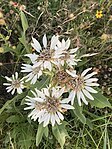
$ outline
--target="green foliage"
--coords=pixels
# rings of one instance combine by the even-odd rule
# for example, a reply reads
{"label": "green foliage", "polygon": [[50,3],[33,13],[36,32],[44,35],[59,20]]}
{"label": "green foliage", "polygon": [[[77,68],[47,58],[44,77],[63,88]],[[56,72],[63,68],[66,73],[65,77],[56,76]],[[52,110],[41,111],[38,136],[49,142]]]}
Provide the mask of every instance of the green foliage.
{"label": "green foliage", "polygon": [[[111,76],[104,80],[105,73],[107,74],[107,70],[104,72],[104,69],[99,70],[99,66],[103,66],[108,65],[109,69],[111,66],[111,43],[112,39],[111,30],[111,11],[112,3],[104,0],[96,1],[71,1],[67,0],[67,1],[58,0],[52,1],[53,0],[48,1],[40,0],[36,2],[35,0],[30,1],[27,3],[23,1],[18,1],[22,4],[27,4],[26,10],[35,16],[35,18],[33,18],[29,15],[26,16],[25,12],[20,11],[20,19],[18,22],[16,16],[18,11],[12,7],[8,5],[7,1],[2,0],[1,4],[3,3],[2,7],[7,25],[5,26],[0,26],[0,38],[1,46],[4,50],[2,54],[0,54],[0,63],[3,65],[0,65],[0,71],[2,75],[3,70],[7,72],[13,72],[7,67],[7,63],[12,65],[11,61],[7,61],[7,57],[5,60],[2,56],[10,52],[14,57],[13,61],[18,63],[22,63],[26,61],[24,54],[31,53],[30,48],[29,41],[31,40],[31,36],[42,36],[45,32],[49,32],[50,36],[55,33],[57,33],[63,37],[65,36],[71,38],[72,40],[73,47],[80,46],[79,55],[82,53],[87,53],[98,52],[98,55],[89,58],[83,58],[76,67],[77,71],[81,66],[81,69],[92,66],[98,70],[103,72],[99,77],[100,88],[112,89],[111,81],[108,81],[105,87],[104,83],[111,78]],[[90,104],[87,108],[87,106],[79,107],[77,103],[74,104],[75,109],[71,111],[71,115],[65,112],[65,120],[68,122],[65,128],[64,121],[61,125],[52,127],[52,133],[51,130],[51,125],[44,128],[42,125],[32,121],[31,119],[27,118],[28,113],[24,109],[24,100],[27,94],[31,95],[30,90],[34,90],[34,88],[40,89],[44,87],[49,84],[50,77],[44,76],[46,77],[42,77],[35,85],[31,85],[30,82],[26,82],[27,91],[7,101],[7,96],[0,94],[0,104],[2,107],[0,110],[0,148],[3,149],[11,148],[18,149],[44,149],[42,148],[53,149],[60,148],[57,143],[58,142],[62,148],[71,149],[80,149],[84,148],[93,149],[112,149],[112,135],[111,126],[112,124],[111,119],[112,115],[111,110],[111,94],[104,94],[107,96],[102,95],[100,90],[97,94],[92,94],[95,100],[91,102],[89,99]],[[101,19],[96,19],[95,16],[96,10],[101,10],[105,11]],[[4,97],[5,105],[1,104],[2,99],[1,96]],[[18,71],[16,64],[13,71]],[[14,10],[14,14],[10,14],[10,10]],[[3,78],[0,76],[0,82]],[[20,20],[22,25],[21,29]],[[107,36],[104,38],[104,34]],[[3,64],[1,63],[3,58]]]}
{"label": "green foliage", "polygon": [[83,124],[86,124],[86,119],[84,115],[82,113],[82,107],[79,106],[78,103],[76,103],[74,104],[75,110],[74,108],[73,112],[80,120]]}
{"label": "green foliage", "polygon": [[63,149],[65,142],[65,138],[68,137],[69,137],[69,136],[66,129],[65,130],[65,126],[63,122],[61,125],[57,125],[53,127],[52,126],[52,130],[53,134],[60,144],[61,148]]}
{"label": "green foliage", "polygon": [[24,33],[25,33],[28,28],[28,22],[26,17],[23,11],[20,12],[20,13],[22,25]]}
{"label": "green foliage", "polygon": [[44,136],[48,137],[48,127],[44,127],[42,126],[44,125],[40,124],[39,123],[37,132],[36,137],[36,146],[38,146],[42,140],[43,135],[46,135]]}
{"label": "green foliage", "polygon": [[106,97],[101,94],[101,92],[96,93],[98,94],[93,94],[94,100],[89,102],[92,103],[90,104],[99,108],[109,107],[112,108],[110,103]]}

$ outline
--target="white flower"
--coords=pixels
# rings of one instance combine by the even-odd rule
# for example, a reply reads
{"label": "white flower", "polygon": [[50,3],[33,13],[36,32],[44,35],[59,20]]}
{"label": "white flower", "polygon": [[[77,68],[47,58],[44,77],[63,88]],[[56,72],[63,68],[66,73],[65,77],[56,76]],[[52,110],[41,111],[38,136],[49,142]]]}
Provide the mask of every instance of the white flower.
{"label": "white flower", "polygon": [[58,36],[52,36],[51,41],[50,47],[48,46],[47,41],[46,35],[44,35],[43,38],[43,49],[41,46],[39,42],[34,38],[32,38],[33,42],[32,44],[31,42],[32,47],[38,52],[38,55],[34,54],[26,54],[26,56],[27,56],[31,59],[32,63],[36,65],[38,62],[42,63],[42,65],[43,69],[47,69],[51,71],[52,69],[52,64],[58,65],[57,64],[57,60],[60,56],[61,52],[60,54],[57,50],[55,50],[56,45],[58,41]]}
{"label": "white flower", "polygon": [[[6,88],[7,92],[11,92],[12,95],[14,94],[15,90],[17,90],[17,93],[20,94],[22,93],[22,89],[24,88],[24,85],[23,84],[24,82],[22,80],[24,79],[21,79],[21,80],[18,78],[18,73],[17,72],[15,72],[15,76],[14,75],[12,75],[12,79],[6,76],[5,77],[7,79],[7,81],[11,82],[11,83],[3,83],[3,85],[9,86]],[[11,91],[12,91],[12,92]]]}
{"label": "white flower", "polygon": [[64,66],[64,65],[66,62],[68,66],[72,68],[73,68],[74,65],[77,65],[77,62],[80,61],[80,60],[76,58],[77,54],[74,54],[77,52],[78,48],[78,47],[73,49],[69,49],[70,45],[70,40],[69,38],[66,42],[63,38],[61,43],[58,39],[58,42],[56,46],[56,51],[57,49],[58,53],[62,53],[59,55],[61,55],[58,61],[58,64]]}
{"label": "white flower", "polygon": [[69,88],[70,86],[71,91],[69,95],[69,97],[68,97],[71,102],[72,106],[73,105],[75,97],[77,94],[77,98],[79,106],[81,106],[81,99],[87,106],[88,102],[85,97],[86,97],[91,100],[94,100],[93,95],[92,97],[91,93],[96,93],[98,92],[91,87],[94,86],[98,86],[99,84],[95,82],[99,79],[95,78],[90,78],[94,75],[98,73],[97,72],[93,72],[89,74],[86,73],[92,69],[93,68],[89,68],[85,70],[80,74],[82,75],[76,75],[76,71],[69,72],[71,71],[67,70],[67,73],[72,76],[68,83]]}
{"label": "white flower", "polygon": [[23,78],[27,80],[24,81],[27,82],[31,80],[31,84],[35,84],[37,80],[42,74],[42,69],[41,64],[39,61],[36,65],[34,64],[33,66],[28,64],[21,64],[24,66],[20,68],[24,69],[20,71],[23,72],[28,72],[30,73]]}
{"label": "white flower", "polygon": [[50,122],[53,127],[56,123],[60,125],[64,118],[63,114],[62,113],[66,111],[68,109],[74,109],[74,107],[68,104],[68,99],[66,98],[62,100],[62,95],[64,91],[64,88],[60,89],[61,88],[56,88],[52,87],[54,88],[45,88],[40,91],[37,89],[36,88],[34,93],[34,91],[30,91],[33,93],[34,97],[30,97],[28,95],[26,101],[26,105],[28,105],[29,106],[23,109],[25,110],[32,109],[32,112],[27,116],[30,117],[35,121],[38,119],[39,124],[43,123],[43,125],[45,128]]}

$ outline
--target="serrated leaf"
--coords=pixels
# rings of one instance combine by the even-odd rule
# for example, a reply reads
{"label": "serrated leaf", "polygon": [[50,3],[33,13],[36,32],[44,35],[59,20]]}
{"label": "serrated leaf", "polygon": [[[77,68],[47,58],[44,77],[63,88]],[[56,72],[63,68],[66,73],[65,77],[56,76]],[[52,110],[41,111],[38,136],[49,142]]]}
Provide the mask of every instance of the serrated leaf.
{"label": "serrated leaf", "polygon": [[82,113],[81,107],[76,103],[74,104],[75,110],[74,108],[73,112],[80,120],[83,124],[86,124],[86,119],[84,115]]}
{"label": "serrated leaf", "polygon": [[28,28],[28,22],[26,17],[23,11],[20,12],[20,13],[22,25],[24,33],[25,33]]}
{"label": "serrated leaf", "polygon": [[45,127],[44,128],[42,124],[41,124],[37,126],[39,127],[38,128],[36,136],[36,145],[37,147],[40,143],[42,139],[44,133]]}
{"label": "serrated leaf", "polygon": [[92,105],[99,108],[110,107],[111,108],[112,107],[110,103],[106,97],[104,96],[99,92],[97,94],[93,94],[91,95],[95,98],[94,99],[93,101],[90,101],[91,105]]}
{"label": "serrated leaf", "polygon": [[63,149],[63,147],[65,143],[65,137],[69,135],[68,134],[65,128],[64,124],[60,124],[62,125],[57,125],[53,127],[52,126],[52,130],[53,134],[59,143],[62,149]]}

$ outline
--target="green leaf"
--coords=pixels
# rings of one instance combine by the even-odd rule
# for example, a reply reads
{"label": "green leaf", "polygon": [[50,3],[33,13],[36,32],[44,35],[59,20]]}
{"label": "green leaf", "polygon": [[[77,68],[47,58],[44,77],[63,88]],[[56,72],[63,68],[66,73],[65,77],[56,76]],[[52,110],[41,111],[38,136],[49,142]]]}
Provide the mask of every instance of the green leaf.
{"label": "green leaf", "polygon": [[49,130],[47,125],[44,130],[44,134],[46,137],[47,139],[48,135],[48,132]]}
{"label": "green leaf", "polygon": [[22,117],[18,115],[12,115],[5,120],[9,123],[19,123],[25,121],[24,117]]}
{"label": "green leaf", "polygon": [[88,125],[90,129],[93,129],[93,125],[90,119],[87,118],[86,121],[87,126]]}
{"label": "green leaf", "polygon": [[99,108],[110,107],[111,108],[112,107],[110,103],[106,97],[104,96],[99,92],[97,94],[93,94],[91,95],[95,98],[94,99],[93,101],[90,101],[91,105],[92,105]]}
{"label": "green leaf", "polygon": [[20,13],[22,25],[24,33],[25,33],[28,28],[28,22],[26,17],[23,11],[20,12]]}
{"label": "green leaf", "polygon": [[23,33],[21,38],[19,38],[19,40],[24,46],[28,54],[29,53],[30,53],[28,44],[26,40],[25,33]]}
{"label": "green leaf", "polygon": [[73,112],[80,120],[83,124],[86,124],[86,119],[84,115],[82,114],[82,110],[80,106],[79,107],[78,103],[76,103],[74,104],[75,110],[74,108]]}
{"label": "green leaf", "polygon": [[57,125],[53,127],[52,126],[52,130],[53,134],[59,143],[62,149],[63,149],[63,147],[65,143],[65,137],[68,136],[69,138],[69,136],[65,128],[65,125],[63,124],[59,125]]}
{"label": "green leaf", "polygon": [[13,101],[24,98],[26,96],[27,92],[23,92],[22,94],[19,94],[12,99],[7,101],[0,110],[0,114],[10,105]]}
{"label": "green leaf", "polygon": [[40,143],[42,139],[44,132],[44,131],[46,128],[42,126],[44,125],[40,124],[38,127],[38,130],[36,136],[36,145],[37,147]]}

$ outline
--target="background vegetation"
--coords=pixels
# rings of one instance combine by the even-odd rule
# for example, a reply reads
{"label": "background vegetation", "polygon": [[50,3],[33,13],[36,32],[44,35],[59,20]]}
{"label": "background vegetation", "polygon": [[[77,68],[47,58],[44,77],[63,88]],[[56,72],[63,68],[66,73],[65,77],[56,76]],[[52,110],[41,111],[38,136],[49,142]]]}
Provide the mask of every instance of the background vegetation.
{"label": "background vegetation", "polygon": [[[0,148],[3,149],[37,149],[59,149],[60,147],[58,143],[50,132],[47,139],[44,135],[41,144],[37,147],[35,147],[35,136],[37,129],[37,124],[32,122],[33,124],[33,128],[30,119],[26,123],[25,118],[27,119],[27,112],[23,111],[24,105],[18,101],[25,97],[26,91],[21,98],[21,94],[16,100],[16,97],[13,98],[10,94],[6,93],[5,87],[1,84],[6,81],[4,78],[5,75],[10,76],[16,71],[20,72],[19,71],[22,63],[24,59],[24,54],[28,51],[32,52],[30,44],[32,35],[33,36],[41,41],[43,34],[46,33],[49,38],[54,34],[58,34],[66,39],[69,37],[71,41],[73,47],[80,46],[80,53],[99,53],[92,57],[84,59],[83,64],[81,63],[82,68],[93,67],[98,73],[99,83],[103,94],[109,99],[110,103],[112,103],[112,4],[111,0],[48,0],[23,0],[25,1],[20,0],[16,1],[20,4],[26,6],[25,13],[28,20],[28,30],[24,32],[26,33],[24,38],[23,34],[23,30],[21,22],[20,11],[16,8],[14,6],[10,5],[10,1],[2,0],[0,2],[0,11],[2,14],[0,17],[0,108],[7,102],[6,108],[5,109],[0,116]],[[93,107],[89,106],[84,106],[83,111],[84,116],[81,112],[81,120],[72,114],[66,114],[67,125],[65,123],[69,136],[66,140],[64,148],[67,149],[112,149],[112,113],[110,108],[102,108]],[[99,19],[95,16],[97,10],[102,10],[103,16]],[[84,123],[85,117],[86,117],[87,124]]]}

